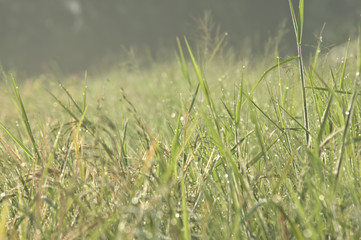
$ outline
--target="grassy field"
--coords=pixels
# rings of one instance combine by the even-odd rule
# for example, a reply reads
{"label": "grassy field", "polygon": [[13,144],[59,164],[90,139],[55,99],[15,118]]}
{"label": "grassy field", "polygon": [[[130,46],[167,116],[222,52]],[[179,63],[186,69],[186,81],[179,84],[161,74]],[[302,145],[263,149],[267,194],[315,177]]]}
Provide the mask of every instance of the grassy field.
{"label": "grassy field", "polygon": [[301,46],[303,13],[301,8],[299,21],[294,17],[298,56],[279,59],[276,54],[255,59],[238,59],[226,51],[221,53],[222,38],[211,48],[196,49],[189,47],[186,39],[179,40],[179,48],[175,59],[166,63],[153,62],[146,68],[139,67],[135,59],[125,67],[117,68],[105,74],[69,77],[62,79],[52,76],[41,76],[24,82],[4,72],[0,97],[0,239],[295,239],[361,239],[361,147],[361,108],[359,92],[361,65],[360,44],[352,43],[337,55],[324,53],[320,41],[312,58],[303,63]]}

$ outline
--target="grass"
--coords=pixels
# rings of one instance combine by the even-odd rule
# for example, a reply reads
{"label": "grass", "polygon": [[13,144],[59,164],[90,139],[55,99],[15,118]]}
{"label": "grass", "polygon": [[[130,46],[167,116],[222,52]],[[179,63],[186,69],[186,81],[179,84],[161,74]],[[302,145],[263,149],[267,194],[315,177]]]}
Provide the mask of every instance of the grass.
{"label": "grass", "polygon": [[0,111],[0,238],[19,239],[361,239],[360,147],[361,135],[361,116],[359,88],[361,67],[360,48],[346,50],[343,60],[330,66],[326,55],[318,54],[322,47],[320,42],[310,66],[299,62],[301,55],[284,59],[267,57],[244,65],[245,61],[236,60],[225,52],[220,55],[221,42],[199,60],[190,44],[185,40],[178,40],[177,58],[166,63],[151,63],[148,69],[116,69],[105,75],[95,76],[89,73],[82,77],[65,79],[60,83],[51,77],[47,80],[42,77],[17,84],[13,77],[4,73],[0,100],[2,104]]}

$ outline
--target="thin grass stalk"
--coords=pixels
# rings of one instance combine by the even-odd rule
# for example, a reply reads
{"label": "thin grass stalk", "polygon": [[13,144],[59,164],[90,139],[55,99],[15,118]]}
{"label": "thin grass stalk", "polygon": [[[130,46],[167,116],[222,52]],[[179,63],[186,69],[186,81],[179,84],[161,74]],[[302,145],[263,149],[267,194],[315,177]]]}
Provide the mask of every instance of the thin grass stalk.
{"label": "thin grass stalk", "polygon": [[302,93],[303,106],[304,116],[304,122],[305,128],[308,130],[305,132],[306,140],[306,144],[309,145],[310,138],[309,133],[309,124],[308,111],[306,95],[305,86],[305,80],[304,67],[302,51],[302,34],[303,30],[304,14],[304,1],[302,0],[299,1],[299,14],[297,20],[294,10],[293,5],[291,0],[289,0],[289,4],[293,23],[295,33],[297,41],[298,63],[299,67],[299,71],[301,83]]}
{"label": "thin grass stalk", "polygon": [[[306,95],[305,86],[304,67],[302,53],[302,48],[300,43],[299,42],[297,49],[298,47],[298,51],[299,69],[301,82],[302,92],[303,105],[304,113],[304,123],[305,127],[309,132],[309,124],[308,111]],[[308,146],[310,139],[309,134],[306,130],[306,143]]]}
{"label": "thin grass stalk", "polygon": [[87,71],[85,71],[84,83],[83,96],[82,112],[85,112],[87,104],[87,100],[86,102],[87,98]]}

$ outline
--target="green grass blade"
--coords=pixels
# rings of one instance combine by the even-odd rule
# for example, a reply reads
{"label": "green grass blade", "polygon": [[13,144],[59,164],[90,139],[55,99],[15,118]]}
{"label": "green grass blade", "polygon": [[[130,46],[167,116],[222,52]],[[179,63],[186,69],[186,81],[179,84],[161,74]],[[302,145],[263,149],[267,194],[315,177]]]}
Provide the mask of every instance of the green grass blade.
{"label": "green grass blade", "polygon": [[221,101],[227,112],[230,118],[234,121],[234,117],[233,114],[230,109],[222,99]]}
{"label": "green grass blade", "polygon": [[69,92],[63,85],[63,84],[59,82],[59,85],[69,98],[79,112],[80,113],[82,113],[82,109],[77,103],[70,93]]}
{"label": "green grass blade", "polygon": [[73,117],[76,122],[79,122],[79,120],[77,116],[67,107],[54,95],[50,92],[49,93],[60,106],[72,117]]}
{"label": "green grass blade", "polygon": [[279,107],[293,120],[298,124],[296,125],[299,125],[303,130],[309,134],[311,134],[308,129],[304,126],[290,113],[284,108],[281,106]]}
{"label": "green grass blade", "polygon": [[252,166],[260,160],[264,155],[266,153],[271,149],[273,145],[277,143],[280,138],[281,140],[282,135],[284,135],[284,133],[283,132],[280,136],[273,141],[267,146],[265,146],[263,150],[262,150],[246,164],[247,168]]}
{"label": "green grass blade", "polygon": [[198,80],[203,93],[206,99],[208,104],[212,110],[213,112],[214,108],[213,103],[211,98],[210,93],[207,82],[206,81],[203,76],[195,58],[192,51],[186,38],[184,38],[186,45],[188,49],[189,54],[191,58],[192,63]]}
{"label": "green grass blade", "polygon": [[304,0],[299,0],[299,8],[298,25],[298,42],[301,43],[302,39],[303,30],[304,20]]}
{"label": "green grass blade", "polygon": [[255,131],[256,135],[259,145],[261,148],[262,155],[264,159],[264,161],[267,161],[267,157],[265,149],[263,135],[261,131],[261,128],[258,121],[254,108],[252,109],[251,110],[251,120],[255,126]]}
{"label": "green grass blade", "polygon": [[297,41],[297,43],[299,38],[298,35],[299,31],[298,28],[299,28],[297,19],[294,9],[292,2],[292,0],[289,0],[289,4],[291,15],[293,25]]}
{"label": "green grass blade", "polygon": [[198,83],[194,94],[193,95],[191,104],[188,110],[188,114],[190,114],[194,106],[195,101],[198,94],[200,84]]}
{"label": "green grass blade", "polygon": [[209,107],[211,111],[214,122],[217,128],[218,132],[220,132],[220,129],[219,124],[217,120],[217,116],[213,101],[212,100],[208,85],[206,79],[204,78],[202,73],[199,67],[188,42],[186,38],[184,38],[184,40],[188,49],[189,54],[191,58],[191,59],[197,78],[203,93],[207,101]]}
{"label": "green grass blade", "polygon": [[342,142],[338,163],[336,175],[336,183],[338,179],[340,174],[343,160],[344,156],[346,142],[351,123],[351,119],[353,115],[354,111],[354,108],[359,89],[359,87],[361,83],[361,76],[360,78],[361,70],[361,24],[360,22],[359,35],[359,39],[358,60],[358,67],[354,83],[354,89],[353,94],[349,103],[349,105],[346,114],[346,120],[345,124],[342,138]]}
{"label": "green grass blade", "polygon": [[86,103],[87,97],[87,71],[85,71],[84,84],[83,97],[82,112],[84,112],[86,108],[87,104],[86,105],[87,101]]}
{"label": "green grass blade", "polygon": [[262,80],[266,77],[266,75],[274,69],[279,67],[280,66],[290,62],[298,58],[299,57],[292,57],[290,58],[285,60],[281,62],[274,65],[265,71],[259,79],[256,84],[252,89],[249,95],[251,96],[252,94],[258,86]]}
{"label": "green grass blade", "polygon": [[[296,17],[292,2],[292,0],[289,0],[290,12],[291,12],[292,20],[297,41],[298,63],[299,61],[299,73],[301,82],[302,94],[303,107],[304,117],[304,124],[306,129],[308,130],[309,128],[309,120],[307,102],[305,88],[305,76],[303,60],[301,43],[302,41],[303,22],[304,12],[304,1],[302,0],[299,1],[299,15],[297,19]],[[306,140],[306,144],[309,145],[310,139],[308,131],[305,132]]]}
{"label": "green grass blade", "polygon": [[185,60],[185,59],[182,46],[180,41],[178,37],[177,36],[177,40],[176,38],[178,49],[179,55],[178,59],[181,69],[183,75],[189,85],[189,87],[192,87],[192,85],[188,69],[187,64]]}
{"label": "green grass blade", "polygon": [[78,135],[81,127],[85,118],[86,113],[87,111],[87,107],[85,107],[84,111],[80,119],[77,123],[77,125],[76,129],[75,134]]}
{"label": "green grass blade", "polygon": [[346,114],[346,120],[343,133],[342,139],[342,143],[339,157],[338,161],[338,165],[336,175],[336,181],[337,181],[340,174],[342,164],[343,160],[343,157],[345,150],[346,141],[351,123],[351,119],[353,115],[354,106],[356,101],[356,98],[358,90],[358,84],[355,80],[354,93],[351,98]]}
{"label": "green grass blade", "polygon": [[248,95],[244,93],[243,93],[246,97],[260,112],[275,126],[281,131],[283,132],[283,128],[282,128],[267,114],[251,99],[250,95]]}
{"label": "green grass blade", "polygon": [[177,126],[174,135],[172,143],[172,147],[171,149],[169,162],[167,170],[163,179],[164,183],[167,183],[170,178],[171,178],[173,174],[176,179],[177,175],[177,169],[178,157],[177,159],[178,154],[178,150],[180,146],[180,143],[179,138],[181,133],[180,126],[180,113],[178,117]]}
{"label": "green grass blade", "polygon": [[241,82],[240,91],[239,89],[238,99],[236,107],[236,112],[235,123],[236,127],[239,126],[241,113],[242,105],[243,90],[244,82],[243,74],[242,72]]}
{"label": "green grass blade", "polygon": [[214,58],[217,53],[221,47],[224,41],[228,34],[226,32],[219,41],[218,43],[212,52],[210,58],[209,57],[209,62],[211,62]]}
{"label": "green grass blade", "polygon": [[322,137],[324,131],[326,126],[327,121],[330,111],[333,99],[333,95],[331,95],[321,120],[321,123],[317,138],[318,145],[320,144]]}
{"label": "green grass blade", "polygon": [[358,78],[360,79],[361,71],[361,20],[360,18],[359,29],[358,44],[358,56],[357,73],[356,73]]}
{"label": "green grass blade", "polygon": [[347,45],[345,54],[343,63],[341,73],[339,87],[340,90],[344,89],[344,83],[346,71],[347,62],[348,58],[348,52],[350,43],[350,39],[349,38]]}
{"label": "green grass blade", "polygon": [[28,118],[23,102],[19,93],[18,88],[13,77],[14,76],[11,76],[16,97],[17,103],[19,104],[21,113],[22,115],[22,119],[27,131],[27,133],[31,141],[35,152],[37,156],[37,158],[41,159],[36,142],[34,138]]}
{"label": "green grass blade", "polygon": [[34,157],[30,150],[18,139],[0,122],[0,125],[3,129],[14,142],[27,154],[30,158],[34,160]]}
{"label": "green grass blade", "polygon": [[191,240],[191,235],[189,223],[188,216],[187,203],[185,185],[185,176],[183,176],[181,180],[181,187],[182,205],[182,216],[184,231],[184,240]]}
{"label": "green grass blade", "polygon": [[271,203],[275,206],[276,206],[287,220],[288,223],[290,224],[293,234],[297,240],[298,239],[302,240],[305,238],[302,235],[302,234],[296,223],[287,215],[285,210],[280,205],[273,202]]}

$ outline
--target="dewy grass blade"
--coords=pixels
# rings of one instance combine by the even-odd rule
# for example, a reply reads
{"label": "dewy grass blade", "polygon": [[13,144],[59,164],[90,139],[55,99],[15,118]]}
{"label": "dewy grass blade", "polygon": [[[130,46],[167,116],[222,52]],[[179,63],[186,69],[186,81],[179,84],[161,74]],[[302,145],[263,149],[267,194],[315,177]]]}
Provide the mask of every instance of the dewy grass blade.
{"label": "dewy grass blade", "polygon": [[347,62],[348,58],[348,54],[350,42],[350,40],[349,38],[347,45],[345,54],[343,62],[341,74],[340,79],[339,88],[341,91],[344,87],[344,83],[346,71]]}
{"label": "dewy grass blade", "polygon": [[315,105],[316,110],[318,115],[318,121],[321,121],[322,105],[321,97],[319,92],[316,92],[314,87],[315,87],[316,84],[314,80],[315,80],[314,75],[318,65],[319,57],[321,51],[322,35],[324,30],[325,24],[324,24],[321,30],[318,41],[317,42],[317,46],[315,52],[314,61],[313,59],[313,64],[309,72],[309,79],[313,97]]}
{"label": "dewy grass blade", "polygon": [[[66,88],[59,82],[59,85],[69,98],[73,103],[79,112],[82,113],[82,107],[81,109],[75,100]],[[50,94],[54,97],[54,96],[51,92]],[[59,102],[58,99],[57,101]]]}
{"label": "dewy grass blade", "polygon": [[31,128],[28,118],[23,102],[19,93],[18,88],[13,77],[14,76],[11,76],[16,97],[17,103],[19,104],[22,117],[24,123],[29,137],[32,143],[33,147],[38,159],[40,160],[41,159],[35,139],[33,134]]}
{"label": "dewy grass blade", "polygon": [[[260,124],[259,124],[254,107],[252,110],[251,108],[251,120],[252,122],[255,126],[255,131],[258,142],[261,148],[262,154],[263,157],[265,162],[267,161],[267,157],[264,144],[263,133],[262,135]],[[259,167],[260,169],[260,164]],[[251,105],[250,107],[252,107]]]}
{"label": "dewy grass blade", "polygon": [[58,102],[61,107],[71,116],[78,122],[79,122],[79,120],[77,116],[67,107],[54,95],[50,92],[48,93],[53,97],[56,102]]}
{"label": "dewy grass blade", "polygon": [[344,154],[346,141],[351,123],[351,119],[353,115],[354,106],[356,101],[356,98],[358,90],[358,84],[356,79],[354,89],[354,93],[351,98],[349,106],[346,113],[346,120],[343,132],[341,149],[340,152],[337,169],[336,176],[336,180],[337,182],[340,173],[343,160],[343,156]]}
{"label": "dewy grass blade", "polygon": [[293,116],[291,116],[293,115],[286,110],[286,109],[281,106],[279,107],[293,120],[306,132],[309,132],[307,133],[311,134],[308,129],[304,128],[306,127],[304,126]]}
{"label": "dewy grass blade", "polygon": [[268,120],[282,132],[283,132],[283,129],[273,120],[272,119],[272,118],[263,111],[251,98],[250,95],[244,94],[250,102],[251,103],[265,116]]}
{"label": "dewy grass blade", "polygon": [[274,65],[265,71],[259,79],[256,84],[252,89],[250,93],[249,94],[250,97],[252,94],[258,86],[263,79],[264,79],[266,75],[274,69],[279,67],[280,66],[290,62],[293,61],[293,60],[299,58],[297,57],[292,57],[290,58],[285,60],[281,62]]}
{"label": "dewy grass blade", "polygon": [[[299,1],[299,15],[297,19],[296,17],[292,2],[292,0],[289,0],[289,4],[295,33],[297,41],[298,60],[299,64],[299,73],[301,82],[302,94],[303,103],[304,119],[305,128],[309,131],[309,124],[308,111],[306,95],[305,86],[305,80],[304,67],[302,53],[302,49],[301,45],[302,41],[302,36],[304,17],[304,1],[302,0]],[[306,140],[306,144],[309,145],[310,139],[310,137],[308,131],[305,132]]]}
{"label": "dewy grass blade", "polygon": [[262,150],[246,164],[247,168],[250,167],[256,163],[263,157],[264,153],[267,153],[274,145],[275,144],[278,142],[285,133],[281,133],[283,134],[280,134],[278,138],[277,138],[267,146],[265,146],[264,150]]}
{"label": "dewy grass blade", "polygon": [[358,50],[358,59],[357,70],[354,85],[354,91],[350,101],[349,106],[346,113],[346,120],[342,138],[342,143],[339,157],[336,175],[336,184],[339,177],[341,170],[343,160],[343,156],[345,151],[345,147],[348,134],[351,123],[351,119],[353,115],[355,102],[356,102],[356,98],[358,94],[360,83],[361,85],[361,76],[360,78],[361,70],[361,23],[360,21],[359,31],[359,35],[358,39],[359,43]]}
{"label": "dewy grass blade", "polygon": [[212,100],[207,82],[202,73],[199,67],[188,42],[186,38],[184,38],[184,40],[188,49],[189,54],[191,58],[196,75],[203,93],[206,99],[211,111],[213,119],[217,128],[217,131],[220,132],[219,124],[218,124],[216,111],[215,110],[214,104]]}

